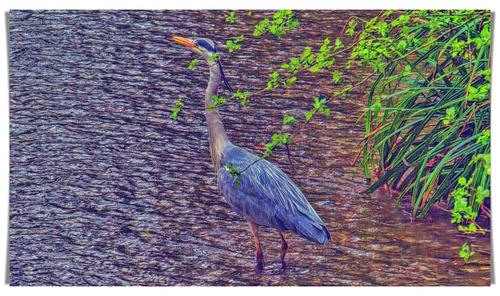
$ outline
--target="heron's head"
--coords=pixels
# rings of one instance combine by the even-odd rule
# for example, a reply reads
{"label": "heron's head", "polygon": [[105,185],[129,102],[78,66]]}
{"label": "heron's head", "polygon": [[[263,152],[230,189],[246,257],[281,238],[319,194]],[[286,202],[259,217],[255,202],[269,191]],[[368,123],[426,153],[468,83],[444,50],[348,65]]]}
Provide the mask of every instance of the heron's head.
{"label": "heron's head", "polygon": [[220,60],[219,53],[215,42],[210,39],[206,38],[199,38],[191,39],[178,36],[173,36],[172,39],[176,42],[182,45],[187,48],[193,52],[206,59],[209,65],[214,66],[218,66],[224,85],[229,91],[234,92],[233,88],[231,87],[224,74]]}
{"label": "heron's head", "polygon": [[201,56],[210,62],[216,60],[211,57],[219,52],[218,51],[215,42],[210,39],[206,38],[200,38],[190,39],[178,36],[173,36],[172,39],[176,42],[182,45],[190,50],[195,53]]}

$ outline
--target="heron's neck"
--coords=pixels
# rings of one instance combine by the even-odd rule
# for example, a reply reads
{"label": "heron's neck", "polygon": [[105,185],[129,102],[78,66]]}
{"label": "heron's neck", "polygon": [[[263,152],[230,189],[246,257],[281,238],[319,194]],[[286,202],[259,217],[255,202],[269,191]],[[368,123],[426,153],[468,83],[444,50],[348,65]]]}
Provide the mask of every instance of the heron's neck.
{"label": "heron's neck", "polygon": [[221,73],[217,64],[210,64],[210,76],[205,95],[205,114],[208,127],[210,150],[216,171],[219,169],[220,165],[222,150],[225,144],[229,142],[222,122],[221,117],[216,108],[210,108],[212,101],[211,97],[217,95],[219,84],[221,80]]}

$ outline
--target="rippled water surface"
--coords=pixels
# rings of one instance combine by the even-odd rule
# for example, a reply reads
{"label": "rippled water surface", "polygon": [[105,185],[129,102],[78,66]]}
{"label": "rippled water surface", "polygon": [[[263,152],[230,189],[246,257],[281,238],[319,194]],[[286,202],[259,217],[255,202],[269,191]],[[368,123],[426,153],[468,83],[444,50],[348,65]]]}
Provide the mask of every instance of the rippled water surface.
{"label": "rippled water surface", "polygon": [[[193,73],[186,67],[193,55],[168,41],[171,35],[210,37],[220,42],[240,34],[247,36],[241,51],[223,58],[226,73],[235,88],[257,90],[263,87],[269,73],[308,46],[318,47],[326,35],[335,40],[349,16],[372,14],[376,12],[321,11],[300,13],[301,27],[278,40],[270,37],[256,39],[251,37],[254,24],[273,13],[261,10],[250,17],[242,12],[236,25],[225,24],[226,11],[11,11],[10,16],[10,110],[11,130],[10,259],[11,285],[22,285],[486,285],[490,283],[489,236],[463,237],[449,223],[447,213],[435,210],[432,216],[422,220],[412,221],[405,205],[398,208],[383,190],[370,195],[359,194],[368,184],[353,161],[363,135],[363,126],[356,123],[364,105],[363,92],[354,93],[352,97],[330,104],[333,114],[330,118],[317,117],[307,126],[286,129],[280,125],[284,113],[299,115],[309,109],[313,96],[328,95],[331,87],[314,84],[318,79],[300,79],[295,87],[254,98],[249,108],[228,107],[222,113],[229,136],[234,143],[258,153],[275,129],[294,133],[294,143],[291,148],[295,171],[291,167],[284,152],[279,150],[272,159],[292,177],[328,225],[334,242],[321,247],[289,234],[288,271],[279,272],[279,235],[273,230],[262,231],[266,268],[260,275],[254,272],[254,246],[247,224],[231,210],[218,194],[209,153],[202,98],[208,76],[205,63],[200,63]],[[476,254],[467,266],[457,255],[461,243],[470,241]],[[179,95],[188,98],[177,122],[170,120],[170,109]],[[354,69],[346,80],[358,79],[364,74]]]}

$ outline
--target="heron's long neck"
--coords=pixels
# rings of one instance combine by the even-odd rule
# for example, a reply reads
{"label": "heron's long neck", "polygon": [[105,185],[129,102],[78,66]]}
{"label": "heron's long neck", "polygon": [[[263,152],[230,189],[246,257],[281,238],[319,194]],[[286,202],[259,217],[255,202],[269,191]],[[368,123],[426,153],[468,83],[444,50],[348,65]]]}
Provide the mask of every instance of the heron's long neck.
{"label": "heron's long neck", "polygon": [[217,95],[219,84],[221,80],[221,72],[216,64],[210,64],[210,76],[205,95],[205,114],[208,127],[210,150],[216,172],[219,169],[220,165],[222,150],[225,144],[229,142],[219,113],[216,108],[210,108],[212,101],[212,96]]}

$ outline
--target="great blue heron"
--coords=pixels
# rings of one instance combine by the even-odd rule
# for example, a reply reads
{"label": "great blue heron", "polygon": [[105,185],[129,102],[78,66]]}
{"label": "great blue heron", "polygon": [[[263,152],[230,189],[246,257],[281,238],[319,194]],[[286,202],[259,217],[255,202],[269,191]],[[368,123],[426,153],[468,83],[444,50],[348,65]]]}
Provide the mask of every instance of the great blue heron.
{"label": "great blue heron", "polygon": [[[227,137],[219,112],[212,105],[212,97],[217,94],[221,79],[228,90],[233,91],[223,72],[222,65],[218,56],[213,57],[218,52],[215,44],[211,39],[203,38],[189,39],[173,35],[173,40],[206,59],[209,66],[210,76],[205,95],[205,114],[208,127],[209,142],[211,155],[217,176],[217,184],[227,202],[235,212],[247,220],[255,241],[256,253],[256,269],[263,270],[263,254],[259,238],[259,227],[268,227],[277,229],[281,239],[281,251],[280,256],[282,270],[286,268],[285,257],[288,247],[283,232],[291,231],[306,239],[319,244],[326,244],[332,239],[324,223],[306,199],[301,191],[293,181],[280,169],[272,163],[253,154],[231,143]],[[241,168],[242,171],[236,183],[231,168]]]}

